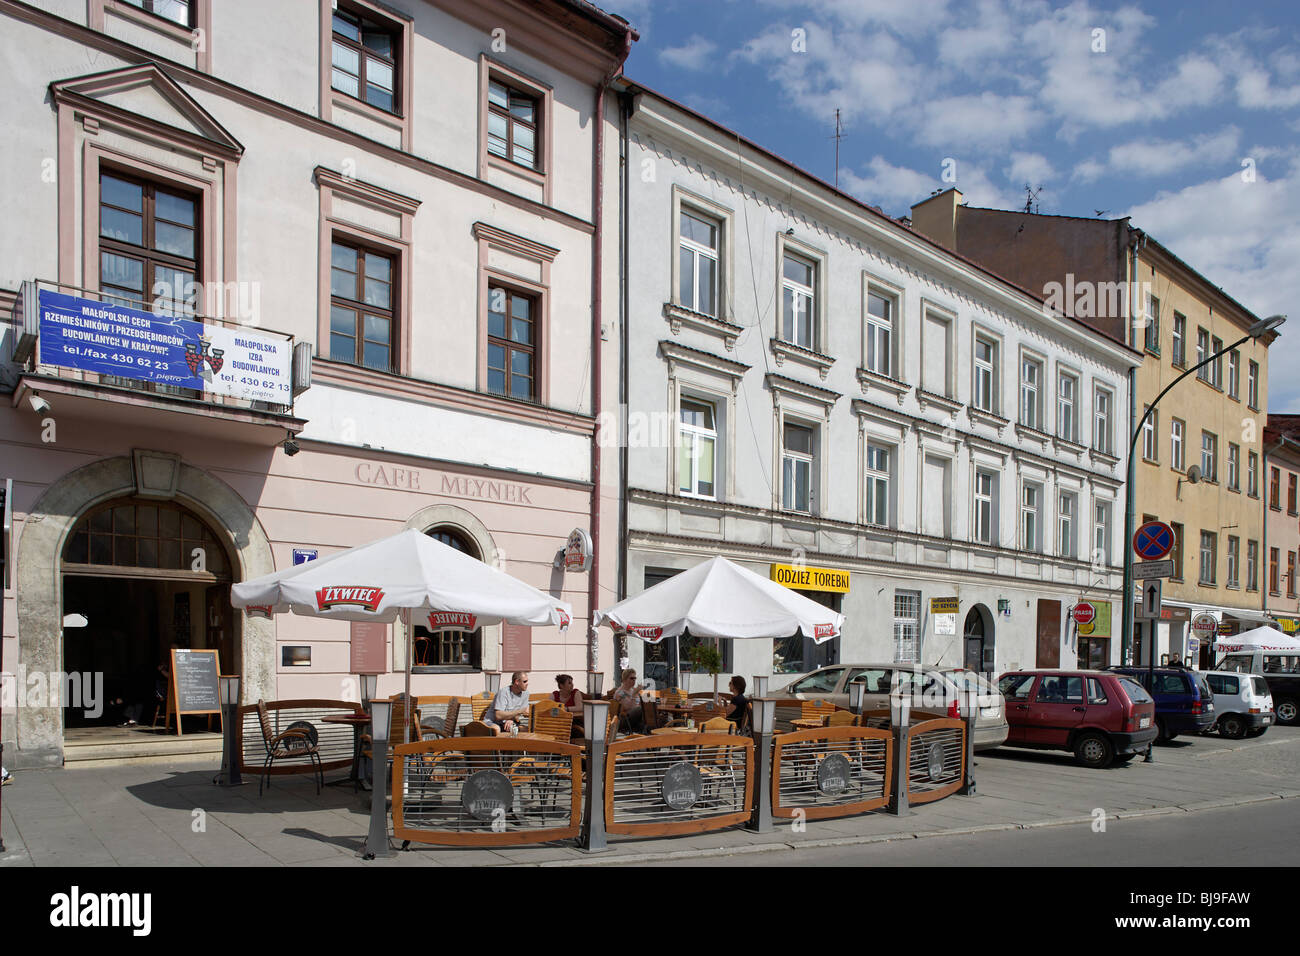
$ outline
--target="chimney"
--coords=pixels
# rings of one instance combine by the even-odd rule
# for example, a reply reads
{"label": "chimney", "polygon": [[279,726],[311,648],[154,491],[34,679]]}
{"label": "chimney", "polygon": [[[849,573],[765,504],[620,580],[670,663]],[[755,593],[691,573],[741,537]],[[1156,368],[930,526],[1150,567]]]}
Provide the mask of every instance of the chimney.
{"label": "chimney", "polygon": [[957,210],[963,199],[962,193],[953,187],[928,198],[911,207],[912,229],[953,251],[957,251]]}

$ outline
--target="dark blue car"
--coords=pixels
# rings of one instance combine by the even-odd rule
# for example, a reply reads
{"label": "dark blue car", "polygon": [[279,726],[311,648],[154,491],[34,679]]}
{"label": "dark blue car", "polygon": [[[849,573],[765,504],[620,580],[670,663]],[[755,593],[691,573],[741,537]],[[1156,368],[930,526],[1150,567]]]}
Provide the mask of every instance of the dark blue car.
{"label": "dark blue car", "polygon": [[1163,666],[1150,670],[1144,667],[1113,667],[1109,669],[1138,680],[1154,699],[1159,742],[1169,741],[1181,734],[1199,734],[1208,730],[1215,722],[1215,712],[1212,692],[1202,675],[1186,668]]}

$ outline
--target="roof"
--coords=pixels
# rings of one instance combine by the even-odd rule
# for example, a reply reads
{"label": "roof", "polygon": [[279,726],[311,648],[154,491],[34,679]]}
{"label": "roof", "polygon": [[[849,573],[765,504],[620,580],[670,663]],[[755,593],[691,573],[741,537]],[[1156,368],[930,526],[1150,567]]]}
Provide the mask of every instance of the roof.
{"label": "roof", "polygon": [[586,17],[608,31],[618,36],[630,34],[632,42],[640,39],[639,34],[629,23],[626,19],[615,14],[608,13],[587,0],[557,0],[561,5],[565,6]]}
{"label": "roof", "polygon": [[[709,126],[726,134],[731,139],[800,175],[826,191],[836,198],[877,218],[891,228],[899,230],[931,247],[939,253],[999,282],[1041,305],[1045,305],[1045,300],[1038,294],[991,270],[982,264],[948,248],[912,228],[909,224],[890,216],[878,207],[850,195],[812,173],[707,116],[640,82],[625,76],[623,80],[630,92],[649,94]],[[1071,316],[1060,314],[1059,319],[1073,323],[1091,334],[1107,340],[1134,355],[1141,356],[1141,351],[1130,346],[1122,340]]]}

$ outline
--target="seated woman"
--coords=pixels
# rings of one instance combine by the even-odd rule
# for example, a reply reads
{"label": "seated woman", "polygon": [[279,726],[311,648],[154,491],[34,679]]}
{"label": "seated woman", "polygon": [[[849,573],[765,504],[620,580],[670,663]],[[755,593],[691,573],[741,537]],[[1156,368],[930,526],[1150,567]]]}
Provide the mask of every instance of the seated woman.
{"label": "seated woman", "polygon": [[642,732],[644,728],[644,714],[640,689],[637,685],[637,671],[629,668],[623,671],[621,684],[614,692],[612,700],[620,709],[620,731]]}
{"label": "seated woman", "polygon": [[732,677],[729,683],[729,689],[732,695],[730,701],[731,707],[726,718],[734,723],[738,732],[746,728],[748,701],[745,695],[747,685],[746,680],[741,676],[737,675]]}
{"label": "seated woman", "polygon": [[556,675],[558,689],[551,695],[553,700],[575,715],[572,727],[571,738],[577,738],[582,737],[584,732],[583,721],[583,693],[575,688],[572,676],[565,674]]}

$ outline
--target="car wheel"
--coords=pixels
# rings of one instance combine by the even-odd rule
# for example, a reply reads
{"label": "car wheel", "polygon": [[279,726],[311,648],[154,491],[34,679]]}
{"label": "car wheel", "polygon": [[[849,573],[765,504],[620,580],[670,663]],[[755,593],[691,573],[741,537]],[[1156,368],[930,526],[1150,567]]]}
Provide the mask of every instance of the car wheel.
{"label": "car wheel", "polygon": [[1289,698],[1284,698],[1276,702],[1275,709],[1277,721],[1282,724],[1291,725],[1296,723],[1299,709],[1296,700]]}
{"label": "car wheel", "polygon": [[1219,732],[1223,737],[1236,740],[1241,739],[1246,735],[1246,727],[1244,722],[1238,715],[1227,715],[1219,719],[1218,725]]}
{"label": "car wheel", "polygon": [[1104,735],[1096,733],[1088,733],[1081,736],[1076,742],[1074,751],[1077,761],[1085,766],[1096,769],[1106,768],[1114,759],[1114,749],[1111,743]]}
{"label": "car wheel", "polygon": [[1157,717],[1156,724],[1158,732],[1157,737],[1157,742],[1163,743],[1172,738],[1167,734],[1165,724],[1163,720]]}

